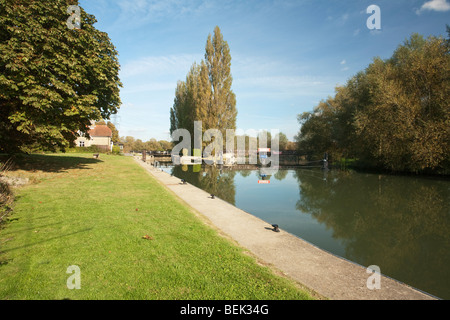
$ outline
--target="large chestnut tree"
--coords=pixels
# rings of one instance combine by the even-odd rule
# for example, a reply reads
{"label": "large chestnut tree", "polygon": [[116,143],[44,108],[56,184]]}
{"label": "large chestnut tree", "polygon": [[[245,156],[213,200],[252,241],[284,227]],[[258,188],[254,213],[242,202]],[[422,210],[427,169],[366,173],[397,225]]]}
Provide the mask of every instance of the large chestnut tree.
{"label": "large chestnut tree", "polygon": [[[23,0],[0,0],[0,152],[11,153],[20,151],[29,145],[49,150],[63,150],[72,145],[79,131],[85,132],[92,120],[107,119],[118,111],[121,103],[119,93],[122,85],[118,76],[120,67],[118,60],[118,53],[107,34],[98,30],[94,26],[96,19],[79,7],[79,12],[68,10],[70,6],[77,5],[76,1],[62,0],[43,1]],[[74,18],[75,14],[81,18],[77,24]]]}

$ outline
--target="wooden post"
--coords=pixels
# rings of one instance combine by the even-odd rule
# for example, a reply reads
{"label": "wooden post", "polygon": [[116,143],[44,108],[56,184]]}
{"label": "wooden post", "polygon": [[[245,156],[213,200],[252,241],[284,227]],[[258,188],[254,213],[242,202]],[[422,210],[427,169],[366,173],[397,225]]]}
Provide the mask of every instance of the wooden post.
{"label": "wooden post", "polygon": [[328,169],[328,155],[327,151],[324,155],[323,164],[323,169]]}
{"label": "wooden post", "polygon": [[145,162],[146,162],[146,153],[145,149],[142,153],[142,161]]}

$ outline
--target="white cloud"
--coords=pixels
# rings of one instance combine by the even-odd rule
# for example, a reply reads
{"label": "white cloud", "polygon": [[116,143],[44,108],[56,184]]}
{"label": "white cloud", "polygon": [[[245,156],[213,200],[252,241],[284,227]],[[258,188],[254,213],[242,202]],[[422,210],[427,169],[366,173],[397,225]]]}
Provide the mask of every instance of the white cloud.
{"label": "white cloud", "polygon": [[424,11],[432,11],[445,12],[450,10],[450,4],[446,1],[448,0],[430,0],[423,4],[421,8],[415,12],[418,14],[422,13]]}
{"label": "white cloud", "polygon": [[344,67],[340,70],[343,71],[348,71],[349,69],[350,68],[346,66],[347,62],[344,58],[343,62],[342,60],[340,64]]}
{"label": "white cloud", "polygon": [[322,96],[333,90],[336,80],[331,78],[308,76],[286,76],[269,75],[265,76],[235,78],[233,82],[233,90],[238,94],[240,98],[251,98],[249,97],[266,98],[294,97],[305,96],[318,95]]}
{"label": "white cloud", "polygon": [[127,78],[128,77],[132,77],[140,75],[147,75],[150,77],[154,77],[160,75],[179,75],[181,71],[184,75],[180,80],[184,80],[184,78],[193,64],[195,62],[199,63],[202,57],[201,55],[185,54],[178,54],[180,55],[156,56],[150,56],[141,58],[124,64],[121,68],[121,77]]}
{"label": "white cloud", "polygon": [[374,36],[380,35],[382,32],[381,30],[373,29],[375,30],[370,30],[370,31],[369,33]]}
{"label": "white cloud", "polygon": [[176,87],[176,82],[171,81],[171,82],[167,81],[165,82],[148,82],[141,84],[135,84],[127,85],[125,82],[123,90],[122,88],[120,93],[125,94],[148,93],[153,92],[174,92]]}
{"label": "white cloud", "polygon": [[233,89],[236,94],[241,98],[280,98],[317,95],[322,96],[327,95],[330,90],[333,91],[337,79],[332,76],[316,76],[313,71],[307,63],[303,63],[301,59],[297,61],[287,61],[280,59],[274,59],[263,56],[250,56],[236,55],[232,61]]}
{"label": "white cloud", "polygon": [[256,86],[257,87],[264,87],[264,89],[270,87],[280,89],[287,89],[305,87],[305,86],[312,87],[322,85],[325,83],[319,79],[315,77],[303,76],[267,76],[263,77],[259,77],[239,78],[234,81],[240,85],[244,85],[250,87]]}
{"label": "white cloud", "polygon": [[[199,63],[203,55],[185,54],[174,54],[163,56],[146,56],[123,63],[119,75],[124,85],[121,91],[121,95],[152,94],[152,100],[155,101],[155,95],[162,96],[173,95],[178,81],[185,81],[187,75],[194,62]],[[170,100],[170,97],[165,100]]]}
{"label": "white cloud", "polygon": [[213,5],[209,2],[204,0],[194,0],[190,1],[176,0],[114,0],[119,12],[118,17],[115,23],[115,28],[131,30],[153,23],[158,23],[176,20],[187,16],[191,17],[200,15],[212,9]]}
{"label": "white cloud", "polygon": [[346,13],[339,16],[327,16],[326,21],[332,21],[336,24],[340,26],[341,26],[345,25],[348,20],[349,20],[350,16],[348,13]]}

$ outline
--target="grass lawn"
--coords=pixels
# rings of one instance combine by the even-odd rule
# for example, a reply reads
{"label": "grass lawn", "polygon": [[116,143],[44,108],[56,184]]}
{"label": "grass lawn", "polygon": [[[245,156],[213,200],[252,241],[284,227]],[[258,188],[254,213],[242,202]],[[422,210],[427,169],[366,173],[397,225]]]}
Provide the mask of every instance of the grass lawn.
{"label": "grass lawn", "polygon": [[[255,259],[207,225],[163,187],[131,158],[125,157],[101,155],[100,160],[94,160],[91,155],[72,154],[68,155],[34,155],[18,160],[18,168],[12,174],[30,178],[30,184],[15,191],[16,199],[14,210],[0,231],[0,299],[65,299],[86,300],[90,299],[219,300],[286,300],[311,299],[311,295],[290,281],[277,275],[270,269],[257,263]],[[81,290],[68,290],[67,281],[72,274],[65,273],[70,266],[78,266],[81,273]]]}

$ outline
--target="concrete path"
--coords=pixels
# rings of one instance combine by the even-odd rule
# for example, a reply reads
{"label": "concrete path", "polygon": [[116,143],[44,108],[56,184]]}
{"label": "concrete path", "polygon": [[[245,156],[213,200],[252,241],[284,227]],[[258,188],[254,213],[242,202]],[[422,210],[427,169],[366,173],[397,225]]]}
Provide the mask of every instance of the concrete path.
{"label": "concrete path", "polygon": [[271,230],[272,226],[256,217],[243,211],[228,203],[217,198],[213,200],[208,193],[192,185],[183,185],[179,179],[138,160],[135,160],[163,185],[196,211],[206,218],[218,229],[233,239],[241,246],[254,254],[257,258],[281,271],[287,276],[304,286],[331,300],[430,300],[436,298],[385,276],[381,276],[381,289],[370,290],[367,286],[367,281],[373,274],[368,274],[366,268],[326,252],[295,236],[282,230],[278,233]]}

